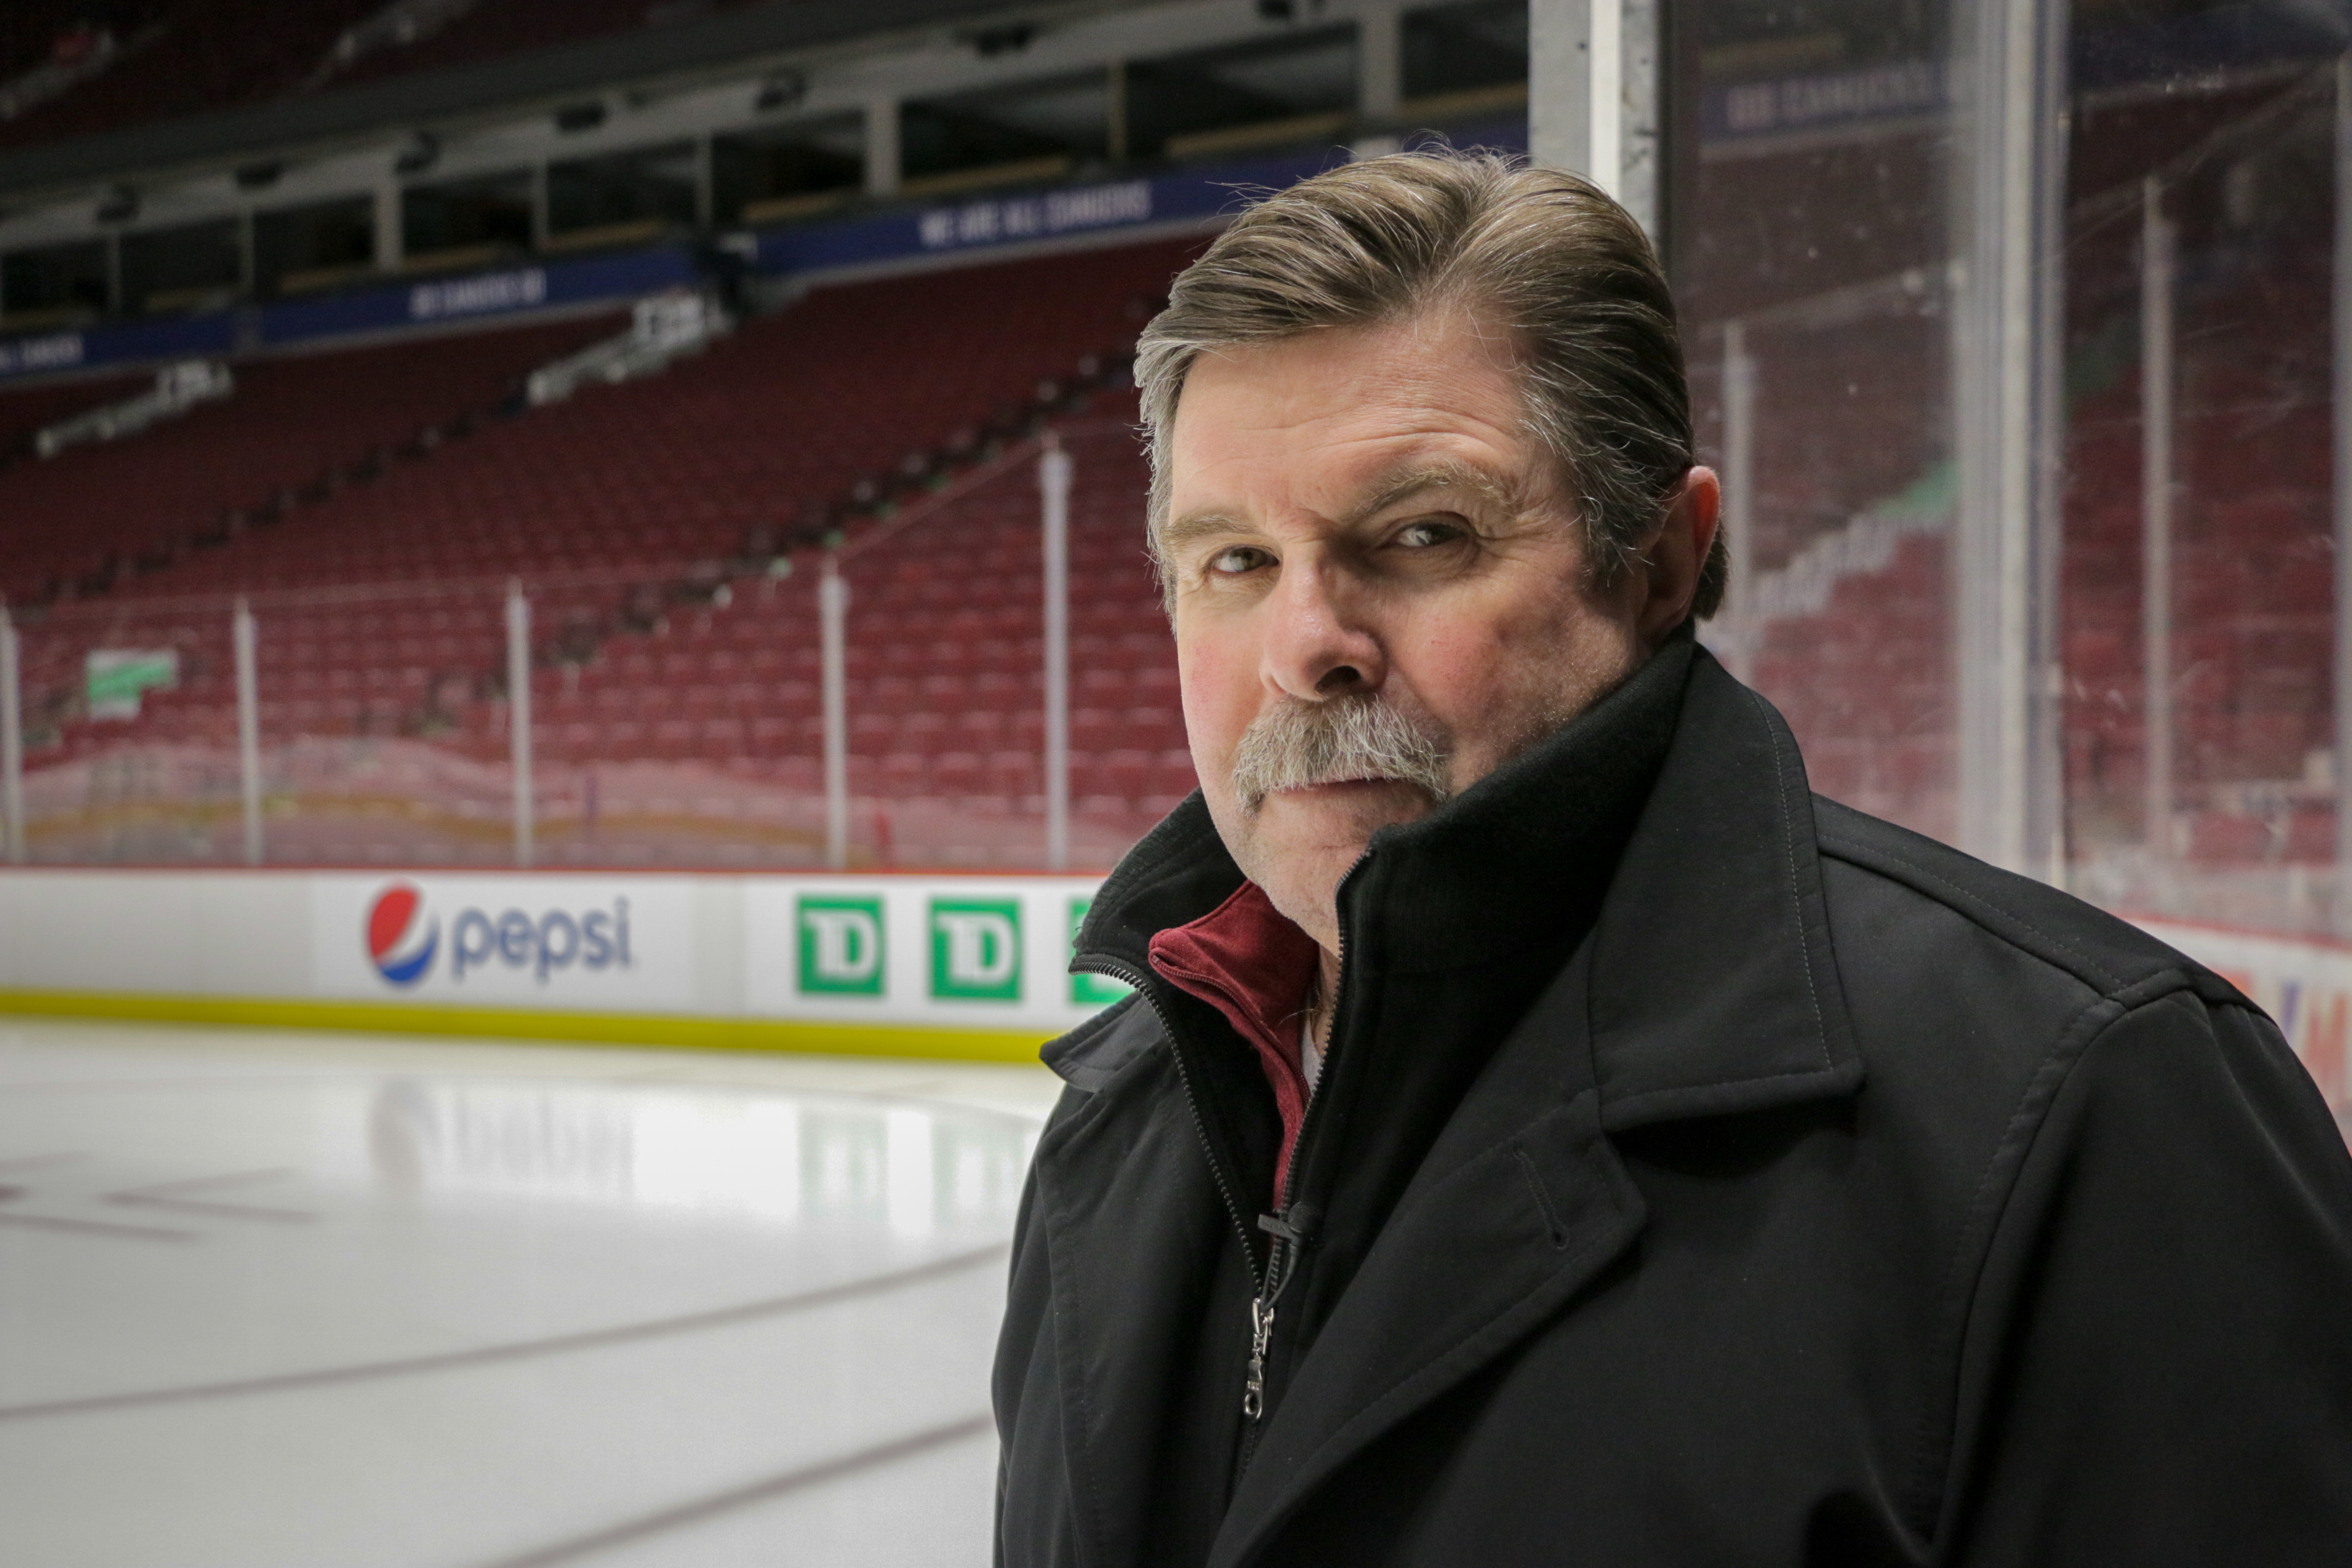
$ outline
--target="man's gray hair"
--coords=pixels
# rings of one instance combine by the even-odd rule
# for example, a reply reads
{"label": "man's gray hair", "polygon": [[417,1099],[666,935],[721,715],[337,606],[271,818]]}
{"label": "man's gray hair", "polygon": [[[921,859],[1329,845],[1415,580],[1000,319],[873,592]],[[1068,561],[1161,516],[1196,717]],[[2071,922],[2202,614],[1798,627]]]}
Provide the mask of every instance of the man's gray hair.
{"label": "man's gray hair", "polygon": [[[1694,460],[1687,389],[1670,290],[1654,247],[1627,212],[1585,178],[1485,153],[1437,148],[1354,162],[1293,185],[1246,208],[1173,283],[1170,303],[1141,333],[1135,369],[1152,460],[1150,536],[1165,581],[1173,582],[1158,543],[1169,503],[1171,438],[1186,375],[1199,354],[1330,328],[1383,324],[1453,305],[1513,337],[1523,380],[1526,429],[1558,458],[1599,584],[1616,582],[1650,540]],[[1718,608],[1727,580],[1727,554],[1719,531],[1697,588],[1693,613],[1705,617]]]}

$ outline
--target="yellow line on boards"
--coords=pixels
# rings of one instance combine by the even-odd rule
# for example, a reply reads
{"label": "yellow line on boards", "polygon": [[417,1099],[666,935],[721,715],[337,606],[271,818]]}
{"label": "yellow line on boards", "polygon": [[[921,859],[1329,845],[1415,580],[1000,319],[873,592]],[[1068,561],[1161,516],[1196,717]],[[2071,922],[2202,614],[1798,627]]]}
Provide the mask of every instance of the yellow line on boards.
{"label": "yellow line on boards", "polygon": [[634,1014],[610,1014],[161,994],[0,988],[0,1014],[91,1017],[193,1024],[483,1037],[561,1042],[1019,1062],[1034,1062],[1047,1036],[1033,1033],[887,1025]]}

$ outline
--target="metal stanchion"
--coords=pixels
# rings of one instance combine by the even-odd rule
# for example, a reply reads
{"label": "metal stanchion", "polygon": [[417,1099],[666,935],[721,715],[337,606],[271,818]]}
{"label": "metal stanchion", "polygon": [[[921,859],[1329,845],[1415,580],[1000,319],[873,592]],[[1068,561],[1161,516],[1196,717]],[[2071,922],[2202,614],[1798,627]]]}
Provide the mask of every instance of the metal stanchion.
{"label": "metal stanchion", "polygon": [[513,789],[514,859],[518,868],[530,868],[534,856],[534,802],[531,770],[530,608],[519,579],[510,581],[506,604],[506,626],[508,637],[508,683]]}
{"label": "metal stanchion", "polygon": [[2336,915],[2339,933],[2352,935],[2352,54],[2338,61],[2336,82],[2334,250],[2333,254],[2334,563],[2334,783],[2336,805]]}
{"label": "metal stanchion", "polygon": [[2144,844],[2153,866],[2161,867],[2170,855],[2170,828],[2175,799],[2174,774],[2175,738],[2172,673],[2175,321],[2175,228],[2164,216],[2162,184],[2152,175],[2144,182],[2141,272],[2142,562],[2143,571],[2142,629],[2145,738]]}
{"label": "metal stanchion", "polygon": [[1745,321],[1735,319],[1725,322],[1722,396],[1724,429],[1721,514],[1729,569],[1727,600],[1723,607],[1729,636],[1727,640],[1730,671],[1743,682],[1752,682],[1761,627],[1751,623],[1753,550],[1756,387],[1756,364],[1748,351]]}
{"label": "metal stanchion", "polygon": [[1054,434],[1047,433],[1039,464],[1039,481],[1043,500],[1045,755],[1046,859],[1049,869],[1066,871],[1069,863],[1068,504],[1072,478],[1072,461]]}
{"label": "metal stanchion", "polygon": [[840,574],[837,557],[828,552],[819,587],[821,630],[824,787],[826,805],[826,865],[839,870],[847,866],[849,832],[848,751],[845,679],[845,618],[849,588]]}
{"label": "metal stanchion", "polygon": [[23,787],[23,740],[18,636],[5,606],[0,605],[0,826],[5,826],[6,857],[10,864],[23,865],[26,862],[26,817]]}
{"label": "metal stanchion", "polygon": [[232,622],[245,862],[250,866],[261,866],[266,858],[262,811],[262,793],[258,718],[256,623],[245,597],[236,599]]}

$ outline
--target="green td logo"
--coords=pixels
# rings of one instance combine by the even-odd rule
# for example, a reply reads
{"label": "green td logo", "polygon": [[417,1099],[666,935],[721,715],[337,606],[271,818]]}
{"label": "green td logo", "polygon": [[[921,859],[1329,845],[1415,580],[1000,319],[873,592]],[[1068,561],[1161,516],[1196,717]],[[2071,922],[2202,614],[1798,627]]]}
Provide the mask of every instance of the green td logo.
{"label": "green td logo", "polygon": [[943,1000],[1020,1001],[1021,997],[1021,923],[1019,900],[934,899],[929,903],[932,997]]}
{"label": "green td logo", "polygon": [[[1131,987],[1108,976],[1076,972],[1070,976],[1070,1002],[1078,1005],[1104,1005],[1117,1001],[1129,993]],[[1079,933],[1091,904],[1091,899],[1079,898],[1069,900],[1068,934],[1070,952],[1075,954]]]}
{"label": "green td logo", "polygon": [[802,994],[881,995],[884,988],[885,953],[881,898],[802,896],[797,901],[799,965],[798,988]]}

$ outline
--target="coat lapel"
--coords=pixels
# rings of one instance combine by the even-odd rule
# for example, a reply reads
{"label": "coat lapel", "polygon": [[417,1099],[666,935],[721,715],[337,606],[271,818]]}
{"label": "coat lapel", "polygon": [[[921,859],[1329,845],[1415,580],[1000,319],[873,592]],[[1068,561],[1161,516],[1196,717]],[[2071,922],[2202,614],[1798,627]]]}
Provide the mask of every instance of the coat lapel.
{"label": "coat lapel", "polygon": [[1274,1413],[1218,1537],[1211,1568],[1236,1568],[1265,1543],[1307,1494],[1375,1439],[1564,1310],[1636,1238],[1647,1213],[1610,1135],[1659,1121],[1741,1112],[1854,1092],[1863,1079],[1828,935],[1809,792],[1793,740],[1771,707],[1702,654],[1694,664],[1675,738],[1588,939],[1502,1044],[1423,1162]]}
{"label": "coat lapel", "polygon": [[[1072,1504],[1085,1563],[1110,1565],[1139,1562],[1156,1455],[1184,1363],[1177,1350],[1200,1333],[1192,1307],[1223,1250],[1235,1247],[1234,1235],[1190,1121],[1173,1062],[1149,1009],[1132,1008],[1087,1057],[1087,1067],[1108,1072],[1086,1105],[1041,1141],[1034,1167],[1053,1284],[1051,1333]],[[1133,1288],[1139,1279],[1155,1282],[1148,1293]]]}
{"label": "coat lapel", "polygon": [[1643,1225],[1643,1205],[1602,1131],[1585,1034],[1583,966],[1572,963],[1507,1039],[1420,1169],[1273,1415],[1237,1490],[1209,1563],[1216,1568],[1244,1563],[1308,1492],[1366,1445],[1505,1350],[1565,1305],[1630,1244]]}

